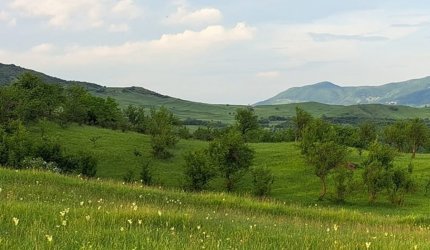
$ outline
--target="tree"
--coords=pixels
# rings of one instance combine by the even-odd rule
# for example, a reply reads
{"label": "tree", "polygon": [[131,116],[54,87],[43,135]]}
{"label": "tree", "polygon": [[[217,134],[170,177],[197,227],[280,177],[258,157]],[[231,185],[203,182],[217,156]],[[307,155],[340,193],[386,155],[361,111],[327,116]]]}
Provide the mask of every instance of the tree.
{"label": "tree", "polygon": [[417,118],[410,121],[409,122],[407,128],[407,134],[409,139],[409,143],[411,147],[412,153],[412,158],[415,158],[418,148],[425,145],[425,144],[428,140],[429,136],[429,130],[428,128],[422,119]]}
{"label": "tree", "polygon": [[337,137],[336,132],[333,126],[327,122],[321,119],[312,119],[306,126],[302,132],[302,138],[300,146],[302,150],[302,154],[307,154],[310,149],[317,143],[320,142],[337,141]]}
{"label": "tree", "polygon": [[187,188],[188,188],[194,191],[199,191],[203,190],[211,179],[215,177],[216,173],[214,169],[210,163],[208,159],[208,155],[206,150],[200,150],[198,151],[189,152],[184,156],[185,160],[185,172],[187,183]]}
{"label": "tree", "polygon": [[123,112],[131,125],[133,129],[140,133],[145,133],[147,129],[147,119],[145,115],[145,111],[143,107],[142,106],[138,107],[131,105],[129,105]]}
{"label": "tree", "polygon": [[348,151],[347,151],[346,147],[339,145],[332,141],[328,142],[317,143],[312,147],[307,156],[308,162],[313,165],[315,174],[320,179],[321,183],[321,190],[319,200],[322,200],[325,196],[327,192],[327,177],[333,169],[337,168],[345,164]]}
{"label": "tree", "polygon": [[303,133],[303,132],[312,120],[313,118],[310,113],[309,113],[305,111],[301,108],[300,107],[296,107],[296,116],[293,117],[294,124],[295,128],[295,139],[296,141],[300,141],[302,139]]}
{"label": "tree", "polygon": [[369,122],[364,122],[359,125],[357,146],[360,150],[360,156],[363,148],[364,149],[368,148],[371,143],[376,140],[377,135],[376,131],[376,127],[373,123]]}
{"label": "tree", "polygon": [[369,200],[370,203],[375,203],[378,193],[385,189],[389,187],[391,183],[391,171],[396,154],[396,152],[390,147],[386,145],[382,144],[378,142],[373,142],[369,147],[369,153],[367,159],[363,162],[364,168],[363,179],[366,186],[368,190]]}
{"label": "tree", "polygon": [[177,141],[174,130],[174,126],[177,122],[176,119],[171,112],[164,107],[162,107],[158,110],[152,109],[148,127],[151,138],[152,153],[154,157],[162,159],[168,158],[172,156],[171,152],[168,151],[168,149],[173,147],[176,145]]}
{"label": "tree", "polygon": [[336,168],[335,167],[334,174],[334,179],[336,195],[336,200],[339,202],[344,202],[347,194],[350,192],[349,188],[351,185],[352,180],[354,171],[350,169],[345,165],[343,165]]}
{"label": "tree", "polygon": [[254,155],[254,151],[246,145],[242,136],[241,133],[235,130],[231,130],[209,144],[209,155],[211,163],[216,167],[226,180],[226,190],[230,192],[234,189],[234,186],[237,181],[243,174],[251,166]]}
{"label": "tree", "polygon": [[236,110],[235,121],[236,119],[236,126],[237,128],[244,137],[246,141],[247,141],[253,138],[248,138],[250,133],[259,129],[258,117],[255,113],[253,108],[249,107],[245,108],[240,108]]}
{"label": "tree", "polygon": [[400,121],[397,121],[393,124],[386,127],[385,126],[384,133],[384,138],[387,143],[394,147],[400,152],[404,151],[407,147],[408,143],[408,123],[403,120],[398,120]]}
{"label": "tree", "polygon": [[406,169],[401,169],[403,168],[396,167],[391,173],[391,179],[392,183],[389,187],[389,195],[391,203],[398,205],[402,205],[404,202],[405,196],[406,194],[414,191],[416,185],[411,173]]}

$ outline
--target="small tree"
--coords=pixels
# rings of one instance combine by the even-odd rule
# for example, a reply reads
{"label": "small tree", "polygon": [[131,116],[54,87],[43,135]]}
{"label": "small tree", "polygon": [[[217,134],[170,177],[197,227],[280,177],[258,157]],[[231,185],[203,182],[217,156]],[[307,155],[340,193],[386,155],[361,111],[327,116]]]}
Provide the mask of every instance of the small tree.
{"label": "small tree", "polygon": [[416,119],[409,121],[407,128],[407,135],[409,139],[409,143],[411,147],[412,153],[412,158],[415,158],[418,148],[424,146],[428,140],[429,136],[429,132],[428,128],[422,119]]}
{"label": "small tree", "polygon": [[360,156],[363,149],[367,149],[372,142],[376,140],[377,135],[376,131],[376,127],[373,123],[369,122],[364,122],[359,125],[358,133],[357,138],[358,138],[357,143],[357,147],[359,150]]}
{"label": "small tree", "polygon": [[172,156],[172,153],[167,149],[174,147],[178,141],[175,135],[174,126],[177,122],[177,120],[170,111],[165,108],[166,107],[161,107],[158,111],[154,109],[151,110],[151,117],[149,123],[149,132],[151,136],[152,153],[154,157],[162,159],[168,158]]}
{"label": "small tree", "polygon": [[226,190],[230,192],[233,190],[234,186],[238,179],[242,176],[244,172],[248,170],[252,163],[254,155],[254,151],[246,145],[239,131],[231,130],[216,140],[210,143],[209,148],[209,155],[211,163],[216,167],[217,167],[224,177],[226,181]]}
{"label": "small tree", "polygon": [[315,172],[316,176],[320,178],[321,184],[321,190],[319,200],[322,200],[325,196],[327,192],[327,177],[333,169],[340,167],[341,165],[345,163],[347,155],[347,151],[346,147],[339,145],[334,142],[330,141],[331,142],[316,143],[314,147],[312,147],[307,156],[308,162],[313,165]]}
{"label": "small tree", "polygon": [[245,139],[247,141],[251,140],[252,138],[253,133],[251,132],[258,130],[259,128],[258,117],[255,113],[253,108],[249,107],[245,108],[243,108],[237,109],[235,117],[236,122],[236,126],[237,128]]}
{"label": "small tree", "polygon": [[391,175],[391,179],[392,183],[389,187],[389,195],[391,203],[398,205],[402,205],[404,203],[405,195],[415,190],[415,186],[416,186],[411,174],[408,170],[396,167],[392,172]]}
{"label": "small tree", "polygon": [[302,138],[303,132],[304,130],[312,120],[313,118],[310,113],[309,113],[305,111],[301,108],[300,107],[296,107],[296,116],[294,117],[293,118],[295,129],[295,137],[296,141],[300,141]]}
{"label": "small tree", "polygon": [[271,170],[266,167],[257,167],[252,170],[254,189],[254,194],[257,196],[262,197],[266,196],[270,194],[272,185],[274,181],[274,176],[271,171]]}
{"label": "small tree", "polygon": [[201,150],[199,151],[188,152],[184,157],[185,159],[185,173],[187,182],[186,187],[194,191],[199,191],[203,190],[211,179],[217,174],[209,162],[208,159],[207,151]]}
{"label": "small tree", "polygon": [[123,178],[124,182],[128,183],[132,183],[135,179],[134,178],[134,172],[133,170],[129,168],[126,172]]}
{"label": "small tree", "polygon": [[369,203],[375,203],[377,196],[377,194],[386,188],[390,187],[391,181],[391,170],[393,167],[393,162],[397,153],[390,147],[386,145],[375,142],[369,146],[369,153],[367,158],[363,164],[365,167],[363,175],[364,182],[367,187],[369,196]]}
{"label": "small tree", "polygon": [[353,178],[353,170],[349,169],[347,166],[343,165],[336,168],[334,172],[334,179],[336,195],[336,200],[339,202],[344,202],[347,194],[350,192],[349,188]]}

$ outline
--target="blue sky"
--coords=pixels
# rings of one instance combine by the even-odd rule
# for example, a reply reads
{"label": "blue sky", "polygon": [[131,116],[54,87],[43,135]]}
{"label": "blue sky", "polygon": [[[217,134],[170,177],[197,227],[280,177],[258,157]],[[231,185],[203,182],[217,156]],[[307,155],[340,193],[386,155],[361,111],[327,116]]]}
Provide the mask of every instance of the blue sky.
{"label": "blue sky", "polygon": [[79,0],[69,1],[47,0],[0,0],[0,63],[11,63],[41,71],[64,79],[90,81],[108,86],[141,86],[165,94],[189,100],[216,103],[251,104],[270,97],[285,89],[328,80],[341,85],[373,85],[422,77],[430,75],[428,64],[430,60],[430,7],[429,1],[363,0],[288,1],[272,0],[261,1],[243,0],[200,1],[182,0],[165,1],[111,0]]}

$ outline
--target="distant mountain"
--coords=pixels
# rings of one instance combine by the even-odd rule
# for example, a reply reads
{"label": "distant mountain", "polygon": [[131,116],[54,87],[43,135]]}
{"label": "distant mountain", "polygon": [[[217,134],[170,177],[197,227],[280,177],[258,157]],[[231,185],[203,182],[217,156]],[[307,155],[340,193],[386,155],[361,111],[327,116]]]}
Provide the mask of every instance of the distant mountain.
{"label": "distant mountain", "polygon": [[[194,119],[210,121],[218,121],[228,124],[234,123],[236,109],[245,106],[224,104],[211,104],[188,101],[160,94],[150,90],[140,87],[107,87],[97,84],[79,81],[69,81],[47,75],[39,72],[13,65],[0,64],[0,86],[11,83],[16,80],[18,76],[25,72],[29,71],[38,76],[48,83],[56,83],[64,85],[77,84],[83,86],[93,95],[105,98],[112,97],[116,99],[122,108],[130,104],[137,105],[141,105],[147,108],[164,106],[172,111],[175,115],[184,120],[189,118]],[[348,124],[368,120],[383,122],[391,122],[397,119],[402,119],[419,117],[420,118],[430,118],[430,108],[416,108],[404,106],[385,105],[377,104],[344,106],[340,105],[330,105],[313,102],[306,102],[298,104],[272,105],[263,105],[254,107],[256,114],[261,118],[265,119],[274,118],[276,124],[276,118],[283,117],[290,117],[294,116],[296,107],[299,106],[317,117],[324,117],[334,122]],[[303,98],[308,95],[314,98],[321,98],[319,102],[330,102],[331,98],[340,99],[344,97],[349,88],[343,88],[328,82],[323,82],[318,84],[301,88],[294,88],[288,91],[295,91],[297,96]],[[411,102],[416,102],[417,99],[430,100],[430,88],[423,91],[409,91],[409,85],[405,85],[403,89],[393,84],[388,86],[386,92],[393,92],[403,93],[401,101],[406,103]],[[362,96],[370,96],[369,92],[364,86],[360,91]],[[302,90],[306,90],[304,94],[301,97]],[[381,90],[379,96],[385,91]]]}
{"label": "distant mountain", "polygon": [[408,80],[403,82],[391,83],[379,86],[346,87],[342,87],[330,82],[321,82],[316,84],[291,88],[271,98],[255,104],[258,105],[272,105],[307,102],[317,102],[326,104],[339,105],[372,104],[389,104],[413,106],[424,106],[430,104],[430,77],[426,77],[421,79]]}

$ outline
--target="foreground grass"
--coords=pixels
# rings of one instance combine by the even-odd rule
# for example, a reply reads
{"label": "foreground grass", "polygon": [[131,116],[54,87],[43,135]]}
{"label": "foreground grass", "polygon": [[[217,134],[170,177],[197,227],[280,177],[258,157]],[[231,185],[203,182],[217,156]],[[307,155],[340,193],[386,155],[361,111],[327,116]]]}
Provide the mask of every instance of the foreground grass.
{"label": "foreground grass", "polygon": [[76,177],[67,177],[45,172],[19,171],[0,169],[0,248],[7,249],[168,249],[355,249],[429,249],[428,237],[430,228],[423,219],[410,216],[388,216],[334,208],[322,208],[318,206],[305,207],[287,203],[263,201],[218,193],[196,194],[126,185],[112,181],[82,180]]}

